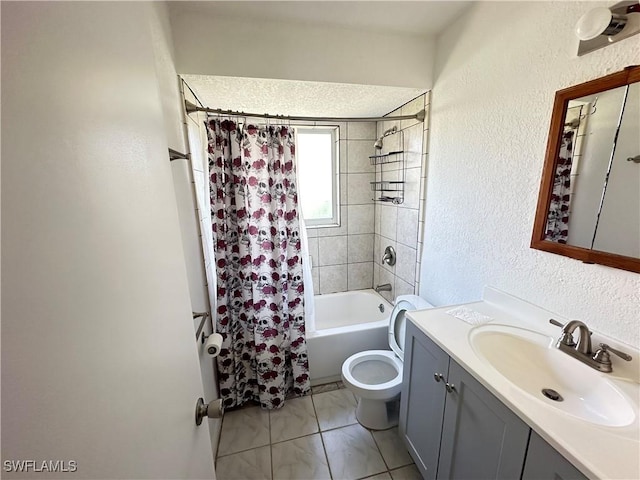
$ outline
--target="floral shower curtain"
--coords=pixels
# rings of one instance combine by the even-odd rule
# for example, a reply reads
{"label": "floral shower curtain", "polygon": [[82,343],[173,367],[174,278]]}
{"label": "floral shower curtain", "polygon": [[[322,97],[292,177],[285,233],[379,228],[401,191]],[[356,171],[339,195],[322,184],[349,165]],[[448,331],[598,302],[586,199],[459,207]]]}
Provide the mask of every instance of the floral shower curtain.
{"label": "floral shower curtain", "polygon": [[259,401],[263,408],[280,408],[287,394],[304,395],[310,390],[304,315],[304,290],[296,174],[294,136],[292,130],[285,126],[240,125],[231,120],[209,119],[207,123],[212,224],[215,246],[216,271],[218,280],[216,326],[224,341],[217,361],[221,394],[225,407],[239,406],[249,400]]}
{"label": "floral shower curtain", "polygon": [[570,203],[571,197],[570,189],[571,183],[571,169],[572,165],[575,131],[572,129],[567,129],[563,134],[555,172],[554,182],[548,216],[546,230],[546,239],[559,243],[566,244],[569,232],[568,228]]}

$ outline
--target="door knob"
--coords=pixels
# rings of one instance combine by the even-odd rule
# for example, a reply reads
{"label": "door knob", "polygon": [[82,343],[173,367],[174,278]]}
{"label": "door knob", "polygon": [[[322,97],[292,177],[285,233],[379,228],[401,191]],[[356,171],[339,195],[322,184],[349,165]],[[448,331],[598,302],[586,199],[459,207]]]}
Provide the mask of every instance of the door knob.
{"label": "door knob", "polygon": [[443,375],[439,373],[434,373],[434,378],[436,382],[439,382],[444,379]]}
{"label": "door knob", "polygon": [[210,418],[221,418],[224,412],[223,409],[222,400],[220,399],[214,400],[205,405],[203,398],[199,397],[196,404],[195,415],[195,422],[197,426],[201,425],[202,421],[205,417]]}
{"label": "door knob", "polygon": [[456,390],[455,387],[455,386],[456,385],[447,383],[446,382],[445,387],[448,393],[451,393]]}

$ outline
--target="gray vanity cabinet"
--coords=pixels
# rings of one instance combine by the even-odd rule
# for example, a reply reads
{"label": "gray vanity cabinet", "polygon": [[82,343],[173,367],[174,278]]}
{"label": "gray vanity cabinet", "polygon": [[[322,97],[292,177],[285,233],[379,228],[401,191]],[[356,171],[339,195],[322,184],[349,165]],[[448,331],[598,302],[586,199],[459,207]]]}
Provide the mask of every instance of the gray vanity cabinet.
{"label": "gray vanity cabinet", "polygon": [[536,433],[532,432],[523,473],[522,480],[538,480],[542,479],[565,480],[586,480],[588,479],[550,445]]}
{"label": "gray vanity cabinet", "polygon": [[447,395],[445,410],[437,478],[442,479],[516,479],[520,477],[526,453],[530,430],[515,414],[451,358],[447,382],[453,390]]}
{"label": "gray vanity cabinet", "polygon": [[[406,336],[404,354],[403,387],[401,398],[399,430],[417,466],[425,480],[434,480],[436,476],[440,446],[443,415],[446,395],[445,384],[449,367],[449,356],[425,335],[411,322],[407,322]],[[434,377],[434,373],[443,377]]]}
{"label": "gray vanity cabinet", "polygon": [[406,333],[403,382],[400,412],[400,433],[424,479],[520,479],[526,452],[530,428],[452,359],[412,323],[408,321]]}

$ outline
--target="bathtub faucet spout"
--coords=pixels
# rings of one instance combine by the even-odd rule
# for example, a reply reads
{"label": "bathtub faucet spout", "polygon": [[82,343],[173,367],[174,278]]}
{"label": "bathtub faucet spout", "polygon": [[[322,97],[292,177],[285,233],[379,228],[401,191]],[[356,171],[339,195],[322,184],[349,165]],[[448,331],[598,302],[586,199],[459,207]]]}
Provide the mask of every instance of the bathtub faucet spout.
{"label": "bathtub faucet spout", "polygon": [[379,292],[384,291],[392,291],[392,289],[391,284],[387,283],[385,284],[379,285],[375,287],[375,291],[379,293]]}

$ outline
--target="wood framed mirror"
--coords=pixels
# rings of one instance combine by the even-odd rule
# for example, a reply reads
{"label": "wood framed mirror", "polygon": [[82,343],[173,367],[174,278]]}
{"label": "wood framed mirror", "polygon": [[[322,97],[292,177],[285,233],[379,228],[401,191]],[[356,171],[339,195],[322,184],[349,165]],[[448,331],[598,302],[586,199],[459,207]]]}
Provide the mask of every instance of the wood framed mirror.
{"label": "wood framed mirror", "polygon": [[595,263],[640,273],[640,66],[631,66],[619,72],[561,90],[556,91],[531,243],[532,248],[570,257],[588,263]]}

